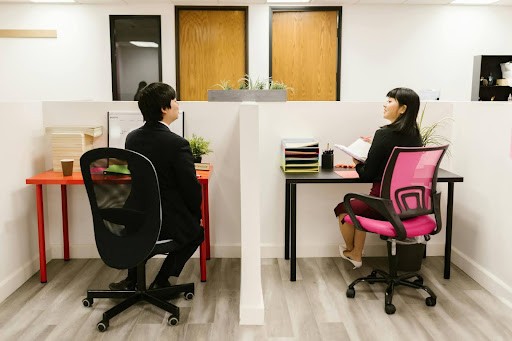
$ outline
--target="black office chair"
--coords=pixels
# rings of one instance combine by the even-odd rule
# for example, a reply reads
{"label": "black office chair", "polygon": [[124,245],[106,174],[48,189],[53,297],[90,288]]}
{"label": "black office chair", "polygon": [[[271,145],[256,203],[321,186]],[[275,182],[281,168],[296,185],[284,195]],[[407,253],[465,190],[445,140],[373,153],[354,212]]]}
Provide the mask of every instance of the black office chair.
{"label": "black office chair", "polygon": [[135,290],[87,290],[87,296],[82,302],[85,307],[91,307],[95,298],[113,298],[126,299],[104,313],[103,318],[97,325],[98,330],[102,332],[108,328],[110,319],[139,301],[144,300],[170,313],[167,324],[176,325],[179,321],[179,308],[165,300],[184,292],[185,299],[192,299],[194,295],[194,283],[176,285],[166,288],[146,289],[145,266],[147,260],[157,254],[171,253],[179,247],[173,240],[158,240],[161,226],[161,210],[159,184],[155,169],[149,159],[134,151],[112,148],[98,148],[86,152],[80,159],[81,169],[92,212],[96,244],[101,258],[108,266],[118,269],[137,268],[137,282]]}
{"label": "black office chair", "polygon": [[[383,175],[381,187],[381,197],[375,197],[352,193],[345,194],[344,202],[348,215],[344,218],[345,222],[353,224],[359,230],[379,234],[382,239],[387,240],[389,267],[389,273],[378,269],[373,270],[369,276],[358,278],[349,285],[345,295],[349,298],[355,298],[354,286],[361,281],[371,284],[378,282],[387,283],[387,288],[385,294],[385,310],[387,314],[394,314],[396,309],[392,302],[395,287],[401,285],[424,290],[430,295],[425,300],[426,306],[435,306],[437,297],[431,289],[423,284],[423,278],[419,273],[411,272],[399,275],[397,271],[398,259],[396,251],[396,241],[420,236],[424,236],[428,239],[430,235],[439,233],[442,227],[441,220],[440,200],[441,194],[436,190],[437,174],[441,160],[446,151],[447,146],[437,147],[395,147],[389,159]],[[359,199],[382,214],[385,220],[378,220],[355,215],[350,205],[351,199]]]}

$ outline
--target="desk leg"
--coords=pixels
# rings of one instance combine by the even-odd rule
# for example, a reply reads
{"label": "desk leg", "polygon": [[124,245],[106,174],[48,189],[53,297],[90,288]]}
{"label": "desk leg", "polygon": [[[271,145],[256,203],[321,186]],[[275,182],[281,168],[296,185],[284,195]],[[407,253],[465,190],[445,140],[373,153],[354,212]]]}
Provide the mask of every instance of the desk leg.
{"label": "desk leg", "polygon": [[291,217],[290,216],[291,221],[290,236],[291,244],[290,246],[291,250],[290,259],[291,257],[290,266],[290,281],[296,281],[296,185],[294,182],[290,187],[290,203],[291,209],[290,213]]}
{"label": "desk leg", "polygon": [[206,259],[210,260],[210,238],[209,217],[209,200],[208,183],[204,183],[206,184],[203,184],[203,219],[205,230],[206,252]]}
{"label": "desk leg", "polygon": [[45,242],[44,219],[43,200],[42,185],[38,184],[36,187],[36,205],[37,209],[38,229],[39,252],[40,260],[40,283],[46,283],[47,281]]}
{"label": "desk leg", "polygon": [[201,282],[206,282],[206,242],[204,239],[203,241],[200,245],[200,272]]}
{"label": "desk leg", "polygon": [[209,224],[207,212],[207,208],[206,204],[208,199],[207,196],[207,191],[206,184],[201,183],[202,194],[201,211],[202,219],[202,223],[204,231],[204,239],[199,248],[200,254],[199,258],[200,262],[200,272],[201,282],[206,282],[206,260],[208,256],[209,231],[208,226]]}
{"label": "desk leg", "polygon": [[446,225],[445,258],[444,271],[444,278],[449,280],[450,276],[451,255],[452,233],[453,209],[454,186],[454,182],[449,182],[448,185],[447,211],[446,220],[447,218]]}
{"label": "desk leg", "polygon": [[61,185],[61,191],[62,213],[63,234],[63,238],[64,260],[67,261],[70,259],[69,252],[69,243],[68,220],[67,197],[67,189],[66,185]]}
{"label": "desk leg", "polygon": [[288,260],[290,257],[290,190],[291,184],[286,183],[285,186],[285,253],[284,258]]}

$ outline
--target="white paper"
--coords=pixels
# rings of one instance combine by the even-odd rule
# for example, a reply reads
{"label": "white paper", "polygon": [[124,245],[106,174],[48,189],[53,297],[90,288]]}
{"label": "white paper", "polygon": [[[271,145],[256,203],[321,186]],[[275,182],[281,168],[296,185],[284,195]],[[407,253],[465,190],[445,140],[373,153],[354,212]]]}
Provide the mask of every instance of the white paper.
{"label": "white paper", "polygon": [[336,147],[352,157],[362,162],[366,161],[367,157],[371,144],[367,142],[360,138],[347,147],[343,145],[335,144],[335,148]]}

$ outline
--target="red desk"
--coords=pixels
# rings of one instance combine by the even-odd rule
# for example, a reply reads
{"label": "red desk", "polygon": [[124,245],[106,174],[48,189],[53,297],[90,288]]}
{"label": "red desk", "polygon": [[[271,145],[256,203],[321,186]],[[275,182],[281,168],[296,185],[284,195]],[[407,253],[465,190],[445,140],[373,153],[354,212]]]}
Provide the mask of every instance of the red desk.
{"label": "red desk", "polygon": [[[75,172],[70,176],[63,176],[61,172],[47,171],[26,179],[26,184],[36,185],[36,197],[38,228],[39,251],[40,259],[40,280],[43,284],[47,282],[46,260],[44,221],[44,209],[43,202],[42,185],[61,185],[62,220],[63,224],[63,232],[64,260],[70,260],[69,249],[68,216],[67,201],[67,185],[83,185],[83,179],[81,173]],[[202,196],[203,198],[201,207],[203,219],[203,226],[205,230],[205,239],[200,246],[200,262],[201,282],[206,281],[206,259],[210,259],[210,247],[208,189],[208,185],[211,169],[207,171],[196,171],[198,180],[202,187]]]}

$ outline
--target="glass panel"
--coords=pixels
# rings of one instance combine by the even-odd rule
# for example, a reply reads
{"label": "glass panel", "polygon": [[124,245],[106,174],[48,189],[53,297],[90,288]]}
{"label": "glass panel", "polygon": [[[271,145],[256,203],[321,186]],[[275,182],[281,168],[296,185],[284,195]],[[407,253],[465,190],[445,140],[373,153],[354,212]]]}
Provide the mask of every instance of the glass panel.
{"label": "glass panel", "polygon": [[137,100],[137,93],[144,85],[162,80],[161,69],[161,23],[160,16],[110,16],[111,40],[112,79],[113,89],[113,99],[127,101]]}

